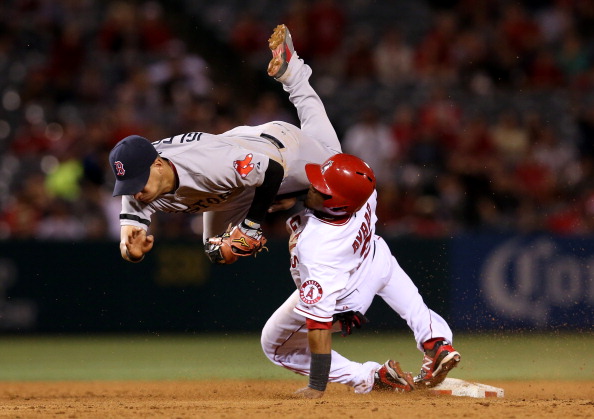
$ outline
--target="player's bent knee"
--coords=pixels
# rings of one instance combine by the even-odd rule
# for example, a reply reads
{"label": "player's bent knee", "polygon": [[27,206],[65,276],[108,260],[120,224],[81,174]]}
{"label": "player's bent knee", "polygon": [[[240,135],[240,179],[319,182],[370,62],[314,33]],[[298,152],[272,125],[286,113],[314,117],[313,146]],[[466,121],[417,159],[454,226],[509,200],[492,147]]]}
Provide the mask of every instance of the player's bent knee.
{"label": "player's bent knee", "polygon": [[262,333],[261,338],[261,346],[263,351],[267,358],[274,362],[273,360],[275,349],[275,347],[273,341],[267,337],[268,335],[266,332],[266,327],[265,327]]}

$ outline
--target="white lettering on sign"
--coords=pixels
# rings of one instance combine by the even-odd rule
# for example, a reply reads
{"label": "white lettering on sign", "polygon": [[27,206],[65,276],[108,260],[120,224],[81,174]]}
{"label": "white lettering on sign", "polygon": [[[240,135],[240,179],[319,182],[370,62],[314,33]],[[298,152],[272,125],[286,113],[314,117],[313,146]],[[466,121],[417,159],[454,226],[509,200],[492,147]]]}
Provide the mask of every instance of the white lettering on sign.
{"label": "white lettering on sign", "polygon": [[480,283],[486,303],[498,314],[509,319],[527,321],[536,326],[546,326],[551,308],[571,308],[580,304],[592,304],[594,300],[594,255],[587,259],[562,253],[551,239],[542,238],[526,244],[517,239],[510,240],[498,247],[487,257],[480,274]]}

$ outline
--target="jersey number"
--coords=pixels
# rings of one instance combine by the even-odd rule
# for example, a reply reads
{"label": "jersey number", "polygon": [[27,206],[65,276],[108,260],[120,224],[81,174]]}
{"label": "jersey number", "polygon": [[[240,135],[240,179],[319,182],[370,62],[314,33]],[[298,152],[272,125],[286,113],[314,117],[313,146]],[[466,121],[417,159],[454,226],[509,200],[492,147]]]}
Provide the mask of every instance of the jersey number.
{"label": "jersey number", "polygon": [[371,208],[369,204],[367,204],[366,212],[364,216],[364,221],[362,224],[355,240],[352,244],[353,252],[354,253],[360,252],[360,254],[363,258],[367,257],[371,246],[370,245],[372,236],[371,223]]}
{"label": "jersey number", "polygon": [[164,144],[172,144],[175,139],[179,138],[179,144],[186,142],[186,143],[194,141],[199,141],[203,133],[201,132],[190,132],[184,134],[173,136],[167,139],[164,139],[151,143],[155,146],[161,143]]}

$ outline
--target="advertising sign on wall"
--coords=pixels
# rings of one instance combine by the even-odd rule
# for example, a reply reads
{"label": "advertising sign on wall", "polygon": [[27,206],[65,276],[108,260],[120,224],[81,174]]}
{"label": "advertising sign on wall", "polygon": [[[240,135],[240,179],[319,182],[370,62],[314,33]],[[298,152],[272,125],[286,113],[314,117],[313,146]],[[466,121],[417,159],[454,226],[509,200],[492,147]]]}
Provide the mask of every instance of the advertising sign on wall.
{"label": "advertising sign on wall", "polygon": [[456,328],[470,330],[523,328],[538,329],[591,328],[594,322],[594,241],[590,239],[561,238],[548,236],[503,236],[486,235],[461,237],[453,240],[451,250],[452,288],[452,323]]}

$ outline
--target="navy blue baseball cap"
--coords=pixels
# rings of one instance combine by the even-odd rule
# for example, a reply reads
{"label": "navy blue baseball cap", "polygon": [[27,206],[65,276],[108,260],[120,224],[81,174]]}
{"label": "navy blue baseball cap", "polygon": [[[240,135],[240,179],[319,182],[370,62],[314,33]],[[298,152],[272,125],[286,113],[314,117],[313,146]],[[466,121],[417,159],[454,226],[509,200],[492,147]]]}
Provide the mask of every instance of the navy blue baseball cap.
{"label": "navy blue baseball cap", "polygon": [[114,173],[116,180],[113,193],[113,196],[128,195],[133,195],[141,191],[148,181],[150,174],[150,167],[159,155],[155,148],[146,138],[136,135],[131,135],[118,142],[111,151],[109,157],[110,165]]}

